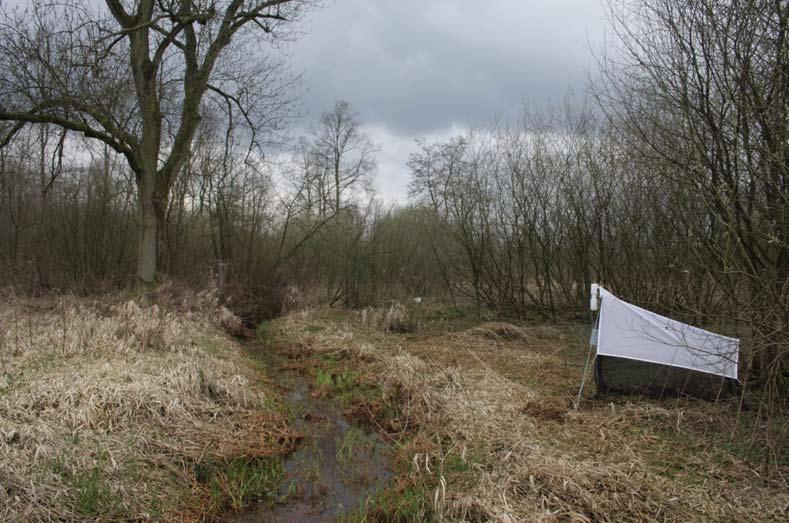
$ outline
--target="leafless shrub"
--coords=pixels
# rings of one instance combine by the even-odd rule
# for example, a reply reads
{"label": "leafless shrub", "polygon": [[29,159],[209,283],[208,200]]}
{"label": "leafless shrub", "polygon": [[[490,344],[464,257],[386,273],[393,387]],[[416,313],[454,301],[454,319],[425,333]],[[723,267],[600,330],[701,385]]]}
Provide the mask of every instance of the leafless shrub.
{"label": "leafless shrub", "polygon": [[304,297],[297,287],[289,284],[285,289],[283,298],[282,313],[292,312],[297,310],[305,305]]}
{"label": "leafless shrub", "polygon": [[259,274],[251,276],[246,281],[240,273],[226,284],[222,292],[222,304],[239,317],[246,326],[254,328],[262,321],[276,317],[281,314],[284,303],[285,286],[278,280],[276,275],[270,274]]}

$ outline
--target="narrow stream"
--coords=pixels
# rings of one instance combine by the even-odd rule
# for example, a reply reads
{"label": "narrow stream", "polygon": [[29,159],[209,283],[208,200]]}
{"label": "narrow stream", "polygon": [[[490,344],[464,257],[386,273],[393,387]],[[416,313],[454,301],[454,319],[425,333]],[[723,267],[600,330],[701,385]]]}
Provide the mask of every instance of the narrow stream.
{"label": "narrow stream", "polygon": [[366,500],[380,491],[391,477],[391,453],[379,436],[349,422],[330,400],[314,398],[310,393],[310,386],[306,378],[295,373],[287,373],[289,391],[285,397],[294,416],[294,426],[305,436],[299,447],[284,461],[285,478],[278,491],[278,497],[287,500],[271,509],[268,505],[254,506],[243,512],[227,517],[224,521],[245,522],[322,522],[335,521],[339,516],[364,506]]}

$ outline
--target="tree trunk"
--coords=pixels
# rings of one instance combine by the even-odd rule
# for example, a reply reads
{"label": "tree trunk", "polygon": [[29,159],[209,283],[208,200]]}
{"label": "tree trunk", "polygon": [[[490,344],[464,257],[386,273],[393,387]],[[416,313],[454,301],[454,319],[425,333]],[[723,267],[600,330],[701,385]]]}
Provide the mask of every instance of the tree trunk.
{"label": "tree trunk", "polygon": [[139,178],[139,201],[141,222],[138,255],[137,277],[141,282],[149,284],[154,282],[156,270],[158,233],[158,218],[154,202],[154,181],[155,173],[143,173]]}
{"label": "tree trunk", "polygon": [[341,199],[340,192],[339,166],[340,165],[335,165],[335,212],[339,213],[341,204],[340,197]]}

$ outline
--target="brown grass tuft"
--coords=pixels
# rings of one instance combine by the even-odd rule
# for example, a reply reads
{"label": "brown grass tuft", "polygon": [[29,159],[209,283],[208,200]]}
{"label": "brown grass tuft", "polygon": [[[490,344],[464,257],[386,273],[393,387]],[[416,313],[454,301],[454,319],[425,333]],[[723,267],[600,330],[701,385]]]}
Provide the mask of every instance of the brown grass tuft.
{"label": "brown grass tuft", "polygon": [[398,302],[394,302],[388,307],[376,309],[372,308],[364,309],[361,314],[362,323],[374,326],[387,333],[412,333],[416,331],[418,327],[418,322],[410,310]]}
{"label": "brown grass tuft", "polygon": [[515,341],[513,340],[528,341],[530,337],[525,330],[510,323],[498,322],[488,322],[468,330],[470,334],[496,340]]}

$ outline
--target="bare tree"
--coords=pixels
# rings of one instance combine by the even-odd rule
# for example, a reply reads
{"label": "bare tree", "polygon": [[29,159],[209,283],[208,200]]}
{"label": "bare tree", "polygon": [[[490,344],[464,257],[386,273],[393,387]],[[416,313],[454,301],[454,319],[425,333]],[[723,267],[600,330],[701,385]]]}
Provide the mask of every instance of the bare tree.
{"label": "bare tree", "polygon": [[332,178],[334,196],[332,205],[336,213],[342,208],[344,194],[359,188],[369,188],[371,181],[370,177],[375,167],[375,160],[374,156],[378,149],[367,135],[361,131],[358,115],[347,101],[338,101],[331,110],[321,114],[318,127],[314,133],[313,148],[314,155],[321,161],[318,168],[328,172]]}
{"label": "bare tree", "polygon": [[106,0],[105,9],[95,8],[91,1],[68,0],[64,2],[40,4],[21,10],[3,11],[0,15],[0,121],[16,122],[0,141],[1,145],[25,123],[50,123],[101,141],[125,158],[135,175],[141,220],[137,275],[144,283],[155,280],[159,232],[166,215],[170,190],[188,155],[190,145],[201,118],[201,105],[212,102],[226,109],[227,118],[247,124],[251,145],[260,143],[258,135],[262,128],[279,129],[293,92],[278,63],[266,58],[261,44],[274,44],[289,36],[288,32],[311,0],[236,0],[214,1],[172,0]]}

